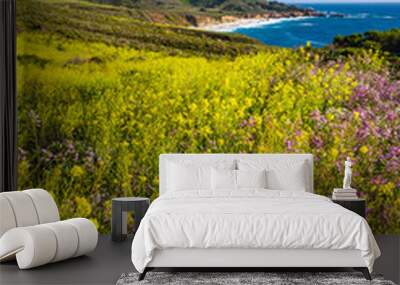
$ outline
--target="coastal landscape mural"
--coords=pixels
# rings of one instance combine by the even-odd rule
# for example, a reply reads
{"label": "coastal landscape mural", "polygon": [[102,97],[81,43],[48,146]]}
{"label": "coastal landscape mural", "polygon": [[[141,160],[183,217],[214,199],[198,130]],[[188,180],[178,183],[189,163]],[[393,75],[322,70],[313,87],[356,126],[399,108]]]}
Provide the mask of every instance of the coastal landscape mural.
{"label": "coastal landscape mural", "polygon": [[158,157],[160,153],[271,153],[276,152],[313,153],[315,158],[315,192],[329,197],[334,187],[341,187],[343,175],[343,162],[348,155],[353,161],[353,186],[367,201],[367,218],[375,233],[400,233],[400,80],[400,3],[380,4],[309,3],[292,5],[273,1],[244,0],[17,0],[18,117],[19,122],[18,145],[19,156],[18,183],[20,189],[38,187],[47,189],[54,196],[63,219],[75,216],[91,218],[102,233],[110,231],[111,198],[118,196],[146,196],[155,199],[158,195]]}

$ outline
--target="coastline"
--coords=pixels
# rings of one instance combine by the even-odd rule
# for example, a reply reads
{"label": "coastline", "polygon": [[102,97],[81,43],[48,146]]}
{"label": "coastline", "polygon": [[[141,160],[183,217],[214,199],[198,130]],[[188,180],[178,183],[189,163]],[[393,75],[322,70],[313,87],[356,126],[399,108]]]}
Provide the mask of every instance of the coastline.
{"label": "coastline", "polygon": [[316,16],[300,16],[296,17],[292,17],[270,18],[242,18],[232,21],[214,24],[206,25],[195,27],[195,29],[199,29],[207,31],[222,32],[233,32],[238,29],[242,29],[260,27],[279,23],[289,21],[296,21],[300,20],[316,18]]}

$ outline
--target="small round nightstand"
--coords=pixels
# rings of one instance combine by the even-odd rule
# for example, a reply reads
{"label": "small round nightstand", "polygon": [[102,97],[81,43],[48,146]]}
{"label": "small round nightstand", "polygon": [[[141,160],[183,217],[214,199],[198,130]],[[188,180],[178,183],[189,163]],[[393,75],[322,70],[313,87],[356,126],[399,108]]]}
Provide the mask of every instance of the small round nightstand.
{"label": "small round nightstand", "polygon": [[358,214],[364,218],[365,218],[366,212],[366,203],[365,199],[357,198],[353,199],[345,200],[332,199],[333,202],[340,205],[345,208]]}
{"label": "small round nightstand", "polygon": [[121,197],[119,198],[112,198],[112,241],[122,241],[126,239],[127,235],[127,212],[130,211],[134,212],[135,226],[134,233],[139,226],[141,220],[144,216],[150,204],[150,199],[141,197]]}

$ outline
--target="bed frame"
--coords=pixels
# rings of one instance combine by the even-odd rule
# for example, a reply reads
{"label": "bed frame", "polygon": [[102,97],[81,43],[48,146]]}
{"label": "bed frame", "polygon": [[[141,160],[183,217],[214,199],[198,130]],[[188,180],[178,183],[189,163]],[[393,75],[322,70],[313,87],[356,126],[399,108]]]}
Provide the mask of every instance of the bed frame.
{"label": "bed frame", "polygon": [[[169,249],[156,250],[152,260],[145,269],[139,276],[139,280],[143,280],[147,272],[156,268],[229,268],[235,271],[243,271],[256,268],[262,269],[269,268],[337,268],[349,267],[362,272],[367,281],[372,279],[359,250],[340,250],[318,249],[250,249],[246,248],[240,249],[236,248],[216,249],[171,248]],[[166,191],[167,180],[166,161],[186,161],[189,163],[210,163],[222,160],[253,159],[264,159],[272,161],[281,160],[302,160],[306,162],[307,168],[306,174],[308,183],[306,191],[313,193],[313,158],[312,154],[161,154],[159,166],[160,182],[159,194],[163,195]]]}

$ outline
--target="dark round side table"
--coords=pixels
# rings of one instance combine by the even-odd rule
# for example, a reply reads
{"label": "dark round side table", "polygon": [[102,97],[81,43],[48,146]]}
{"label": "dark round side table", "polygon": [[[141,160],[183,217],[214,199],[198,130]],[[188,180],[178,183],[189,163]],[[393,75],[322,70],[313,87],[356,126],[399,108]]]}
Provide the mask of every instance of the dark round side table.
{"label": "dark round side table", "polygon": [[138,197],[122,197],[118,198],[112,198],[112,241],[122,241],[126,239],[127,235],[127,212],[129,211],[133,212],[135,221],[134,232],[135,233],[150,204],[150,200],[148,198]]}

